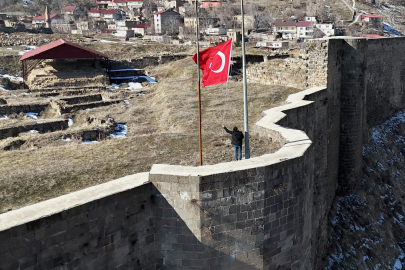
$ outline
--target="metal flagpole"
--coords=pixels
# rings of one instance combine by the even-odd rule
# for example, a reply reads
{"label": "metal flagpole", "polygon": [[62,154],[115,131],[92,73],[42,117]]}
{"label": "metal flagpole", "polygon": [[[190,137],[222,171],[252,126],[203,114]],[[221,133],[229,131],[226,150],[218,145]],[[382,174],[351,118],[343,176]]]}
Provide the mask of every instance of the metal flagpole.
{"label": "metal flagpole", "polygon": [[241,7],[242,39],[242,59],[243,79],[243,83],[244,105],[244,125],[245,135],[244,133],[245,139],[245,159],[249,159],[250,157],[249,139],[248,118],[247,96],[247,88],[246,73],[246,69],[245,48],[244,27],[244,17],[243,0],[241,0]]}
{"label": "metal flagpole", "polygon": [[202,145],[201,126],[201,102],[200,83],[200,72],[199,49],[199,41],[198,16],[198,2],[199,1],[195,0],[196,16],[196,35],[197,55],[197,63],[198,83],[198,101],[199,121],[199,141],[200,161],[200,166],[202,166]]}

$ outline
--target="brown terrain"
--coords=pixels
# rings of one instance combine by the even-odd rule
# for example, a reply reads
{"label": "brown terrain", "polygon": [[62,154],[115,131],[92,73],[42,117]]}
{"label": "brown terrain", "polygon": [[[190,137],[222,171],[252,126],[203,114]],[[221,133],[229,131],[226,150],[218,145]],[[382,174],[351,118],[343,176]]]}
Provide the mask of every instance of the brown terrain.
{"label": "brown terrain", "polygon": [[[100,66],[81,61],[71,63],[51,62],[41,64],[30,74],[28,81],[31,89],[20,89],[21,85],[3,78],[1,84],[10,91],[0,91],[1,106],[11,112],[6,120],[0,120],[0,134],[4,134],[0,142],[0,213],[127,175],[150,170],[152,164],[159,163],[198,166],[199,162],[198,133],[197,70],[191,56],[196,50],[190,46],[147,45],[128,43],[107,43],[91,41],[80,44],[110,55],[117,67],[130,65],[132,60],[139,57],[183,54],[182,59],[144,68],[143,73],[155,78],[158,83],[142,82],[143,89],[128,90],[128,82],[116,89],[107,85],[108,79]],[[202,125],[203,161],[204,165],[233,161],[233,152],[229,136],[221,127],[223,123],[230,128],[237,126],[243,130],[243,93],[240,75],[236,75],[227,83],[202,88]],[[284,103],[287,96],[302,89],[249,83],[248,89],[249,107],[250,145],[252,157],[276,151],[282,143],[258,136],[254,130],[254,123],[260,119],[264,110]],[[21,73],[17,55],[11,56],[5,55],[7,51],[16,54],[18,46],[9,51],[3,46],[0,61],[7,64],[2,72],[13,75]],[[118,122],[128,127],[127,137],[112,139]],[[38,119],[32,119],[22,113],[34,110],[39,112]],[[99,143],[86,144],[85,141],[94,141]],[[73,120],[73,126],[68,125],[69,119]],[[279,58],[276,66],[282,67]],[[240,48],[236,48],[236,55],[240,52]]]}

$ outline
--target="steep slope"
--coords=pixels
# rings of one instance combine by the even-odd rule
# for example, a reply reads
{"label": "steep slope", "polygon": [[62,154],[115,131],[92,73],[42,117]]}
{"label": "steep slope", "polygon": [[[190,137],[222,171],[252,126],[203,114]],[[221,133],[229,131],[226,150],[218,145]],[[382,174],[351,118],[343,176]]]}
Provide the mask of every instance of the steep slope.
{"label": "steep slope", "polygon": [[325,269],[402,269],[402,265],[405,265],[405,210],[405,198],[404,194],[405,188],[405,113],[399,113],[380,126],[376,127],[372,130],[372,139],[363,149],[363,172],[362,189],[358,192],[336,198],[333,213],[331,217],[332,236],[329,242],[329,266]]}

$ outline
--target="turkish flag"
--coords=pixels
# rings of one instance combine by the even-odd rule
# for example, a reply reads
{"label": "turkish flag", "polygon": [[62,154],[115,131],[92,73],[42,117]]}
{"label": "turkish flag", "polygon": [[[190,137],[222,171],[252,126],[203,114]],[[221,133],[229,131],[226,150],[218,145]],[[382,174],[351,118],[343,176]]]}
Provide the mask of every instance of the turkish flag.
{"label": "turkish flag", "polygon": [[[232,44],[232,38],[227,41],[221,44],[204,50],[199,52],[199,68],[203,71],[203,75],[202,82],[203,84],[202,89],[206,86],[211,85],[222,83],[228,81],[229,68],[230,64]],[[193,55],[193,59],[197,64],[197,54]]]}

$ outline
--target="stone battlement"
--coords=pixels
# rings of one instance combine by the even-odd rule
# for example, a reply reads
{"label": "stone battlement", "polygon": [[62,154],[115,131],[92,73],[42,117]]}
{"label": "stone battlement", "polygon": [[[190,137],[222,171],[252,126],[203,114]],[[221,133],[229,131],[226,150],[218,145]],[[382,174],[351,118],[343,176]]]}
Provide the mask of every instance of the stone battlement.
{"label": "stone battlement", "polygon": [[240,161],[197,167],[178,166],[157,164],[147,173],[130,176],[0,215],[0,269],[28,269],[33,267],[52,269],[60,267],[98,269],[231,269],[320,269],[325,266],[322,260],[328,238],[328,214],[337,191],[354,190],[361,183],[359,165],[362,161],[361,148],[368,138],[369,129],[400,110],[404,110],[404,99],[402,74],[405,74],[405,38],[383,39],[340,38],[309,41],[307,53],[308,60],[307,81],[310,86],[320,85],[290,96],[286,105],[268,110],[264,118],[257,122],[257,132],[278,132],[287,143],[275,153]]}

